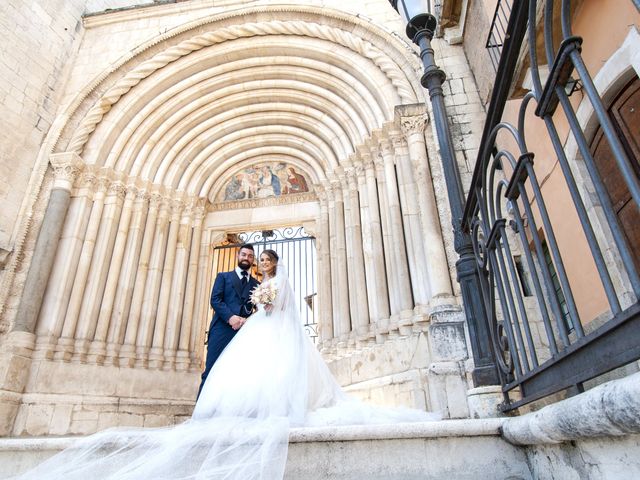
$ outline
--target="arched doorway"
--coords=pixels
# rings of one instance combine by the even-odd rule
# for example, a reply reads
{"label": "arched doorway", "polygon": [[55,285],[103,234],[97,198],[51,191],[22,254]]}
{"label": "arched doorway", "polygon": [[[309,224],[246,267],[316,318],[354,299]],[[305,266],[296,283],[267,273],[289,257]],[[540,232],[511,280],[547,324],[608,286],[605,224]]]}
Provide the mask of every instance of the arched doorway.
{"label": "arched doorway", "polygon": [[257,260],[264,249],[272,249],[278,253],[280,261],[287,269],[289,281],[294,291],[296,304],[300,318],[306,332],[313,341],[317,343],[318,335],[318,328],[314,302],[317,295],[317,250],[314,236],[305,231],[304,226],[289,226],[258,231],[250,231],[229,235],[223,243],[214,247],[213,262],[214,279],[217,273],[233,270],[236,265],[236,253],[241,245],[248,243],[254,246],[256,257],[256,263],[253,267],[253,275],[262,281],[262,276],[257,266]]}

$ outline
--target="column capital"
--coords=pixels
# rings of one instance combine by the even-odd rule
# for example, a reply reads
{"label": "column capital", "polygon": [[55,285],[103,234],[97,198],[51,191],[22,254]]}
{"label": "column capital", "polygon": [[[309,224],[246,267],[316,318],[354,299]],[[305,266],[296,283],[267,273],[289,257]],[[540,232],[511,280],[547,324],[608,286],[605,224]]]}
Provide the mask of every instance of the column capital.
{"label": "column capital", "polygon": [[85,190],[87,196],[91,196],[93,192],[96,188],[98,183],[98,176],[95,171],[91,166],[86,166],[83,170],[76,181],[77,189],[80,190]]}
{"label": "column capital", "polygon": [[322,202],[327,202],[328,200],[328,195],[327,190],[330,189],[330,184],[325,180],[320,183],[315,184],[314,183],[313,188],[321,203],[322,205]]}
{"label": "column capital", "polygon": [[406,139],[403,134],[399,131],[394,131],[390,133],[390,139],[396,152],[400,150],[406,150],[408,145]]}
{"label": "column capital", "polygon": [[380,173],[384,171],[384,158],[381,149],[376,148],[372,150],[372,159],[373,163],[376,173],[380,174]]}
{"label": "column capital", "polygon": [[195,202],[195,219],[197,220],[201,220],[206,216],[207,212],[207,207],[208,199],[205,197],[197,197],[196,201]]}
{"label": "column capital", "polygon": [[118,179],[111,182],[108,187],[107,193],[108,195],[117,197],[119,200],[123,200],[127,194],[128,190],[127,185],[121,180]]}
{"label": "column capital", "polygon": [[429,122],[429,117],[428,113],[424,113],[419,115],[411,116],[406,116],[400,117],[400,125],[403,133],[408,137],[414,134],[423,134],[427,125]]}
{"label": "column capital", "polygon": [[379,143],[380,153],[381,153],[384,160],[388,159],[393,157],[394,151],[392,143],[390,139],[386,138],[381,138]]}
{"label": "column capital", "polygon": [[333,176],[335,177],[330,178],[330,190],[333,197],[334,202],[337,201],[343,201],[343,189],[342,184],[340,180],[337,176]]}
{"label": "column capital", "polygon": [[164,190],[153,184],[149,191],[149,196],[150,206],[153,208],[158,208],[162,202],[164,198]]}
{"label": "column capital", "polygon": [[70,192],[74,182],[85,166],[85,164],[81,157],[76,152],[62,152],[49,155],[49,161],[54,171],[55,178],[53,188],[59,189],[63,189]]}
{"label": "column capital", "polygon": [[188,202],[181,194],[171,199],[170,204],[171,212],[171,216],[173,220],[178,221],[185,210],[188,206]]}

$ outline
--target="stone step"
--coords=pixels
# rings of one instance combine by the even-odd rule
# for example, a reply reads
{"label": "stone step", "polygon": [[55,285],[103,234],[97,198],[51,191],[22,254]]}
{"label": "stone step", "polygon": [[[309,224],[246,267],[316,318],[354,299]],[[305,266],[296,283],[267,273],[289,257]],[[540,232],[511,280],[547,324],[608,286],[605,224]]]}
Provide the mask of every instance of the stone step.
{"label": "stone step", "polygon": [[[461,480],[497,479],[528,480],[532,478],[523,449],[513,446],[500,437],[499,432],[503,419],[485,419],[481,420],[450,420],[435,422],[389,425],[382,425],[298,428],[291,430],[289,452],[285,476],[287,480],[391,479],[395,480],[432,479]],[[24,471],[72,444],[76,439],[72,437],[53,438],[12,438],[0,439],[0,478],[4,478]]]}

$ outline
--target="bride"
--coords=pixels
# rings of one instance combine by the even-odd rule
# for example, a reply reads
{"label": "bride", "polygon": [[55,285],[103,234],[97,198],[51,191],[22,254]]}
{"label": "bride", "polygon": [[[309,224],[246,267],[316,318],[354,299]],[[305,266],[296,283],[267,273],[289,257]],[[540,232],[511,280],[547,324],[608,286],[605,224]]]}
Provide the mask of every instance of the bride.
{"label": "bride", "polygon": [[227,479],[242,480],[251,479],[274,480],[283,478],[288,446],[289,428],[293,426],[380,423],[434,420],[434,414],[413,410],[371,407],[349,398],[340,388],[301,325],[286,270],[275,251],[263,250],[259,260],[264,282],[252,292],[252,301],[259,307],[225,349],[209,373],[190,420],[177,426],[158,429],[112,429],[90,436],[23,475],[22,479],[60,478],[69,479]]}

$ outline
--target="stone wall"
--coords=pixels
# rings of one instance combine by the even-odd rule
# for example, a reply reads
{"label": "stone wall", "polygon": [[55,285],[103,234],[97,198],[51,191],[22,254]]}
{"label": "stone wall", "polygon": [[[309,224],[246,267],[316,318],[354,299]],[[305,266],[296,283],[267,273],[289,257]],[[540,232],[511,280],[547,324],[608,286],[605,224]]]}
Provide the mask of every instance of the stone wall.
{"label": "stone wall", "polygon": [[28,193],[31,174],[42,142],[54,119],[68,72],[75,54],[82,31],[81,16],[83,12],[85,0],[56,0],[45,2],[29,2],[22,0],[8,0],[0,6],[0,34],[4,40],[0,48],[0,102],[3,106],[3,113],[0,117],[0,168],[3,172],[0,179],[0,269],[3,269],[9,253],[14,250],[16,226],[25,195]]}
{"label": "stone wall", "polygon": [[[43,304],[37,319],[12,323],[5,307],[5,322],[15,327],[2,347],[7,359],[3,375],[8,419],[0,430],[20,435],[52,432],[85,433],[110,424],[144,424],[161,402],[168,410],[162,421],[172,423],[189,409],[200,366],[211,274],[211,233],[221,228],[217,223],[200,230],[206,211],[216,211],[216,178],[242,164],[249,145],[267,156],[275,134],[302,166],[307,164],[320,205],[301,220],[316,221],[319,241],[319,302],[322,347],[341,383],[360,396],[378,403],[403,403],[442,412],[445,417],[468,417],[465,399],[468,352],[462,312],[452,288],[455,260],[446,193],[433,126],[426,110],[417,54],[387,31],[400,29],[400,21],[384,0],[341,5],[337,2],[311,2],[314,6],[331,7],[353,13],[363,6],[371,20],[301,5],[278,8],[232,0],[212,9],[199,1],[171,3],[86,17],[79,51],[65,85],[64,112],[44,148],[54,148],[55,156],[40,152],[40,178],[53,179],[48,164],[60,155],[74,159],[74,177],[63,181],[64,169],[56,169],[54,182],[65,183],[70,205],[51,267],[50,281],[40,295],[29,291],[26,302]],[[448,75],[445,92],[463,184],[468,186],[481,128],[482,107],[462,47],[435,40],[437,61]],[[220,83],[211,92],[239,86],[233,71],[255,70],[244,79],[248,90],[260,80],[260,90],[270,88],[277,97],[255,102],[251,109],[277,100],[283,86],[300,93],[274,121],[264,120],[237,99],[231,108],[219,99],[198,103],[207,90],[189,93],[194,77],[205,72]],[[185,116],[186,126],[172,130],[166,107],[186,112],[203,107],[218,128],[209,128],[202,118]],[[39,223],[35,222],[10,298],[19,299]],[[41,217],[51,182],[31,190]],[[253,9],[248,16],[210,17],[240,4]],[[273,85],[253,61],[280,61],[268,75],[277,76]],[[187,148],[182,158],[176,145],[213,145],[221,151],[204,154],[202,148]],[[350,88],[350,78],[362,83],[340,96],[323,92]],[[314,101],[304,112],[295,109],[302,98]],[[139,388],[126,389],[130,378],[139,378]],[[190,136],[203,125],[209,137]],[[223,155],[227,142],[238,157]],[[246,228],[267,220],[252,218]],[[305,83],[310,69],[318,73]]]}
{"label": "stone wall", "polygon": [[490,56],[486,46],[486,41],[491,25],[491,15],[495,6],[495,1],[487,0],[470,0],[468,4],[467,19],[464,34],[464,49],[470,66],[478,86],[479,94],[483,104],[486,105],[489,101],[495,79],[495,71],[492,65]]}

